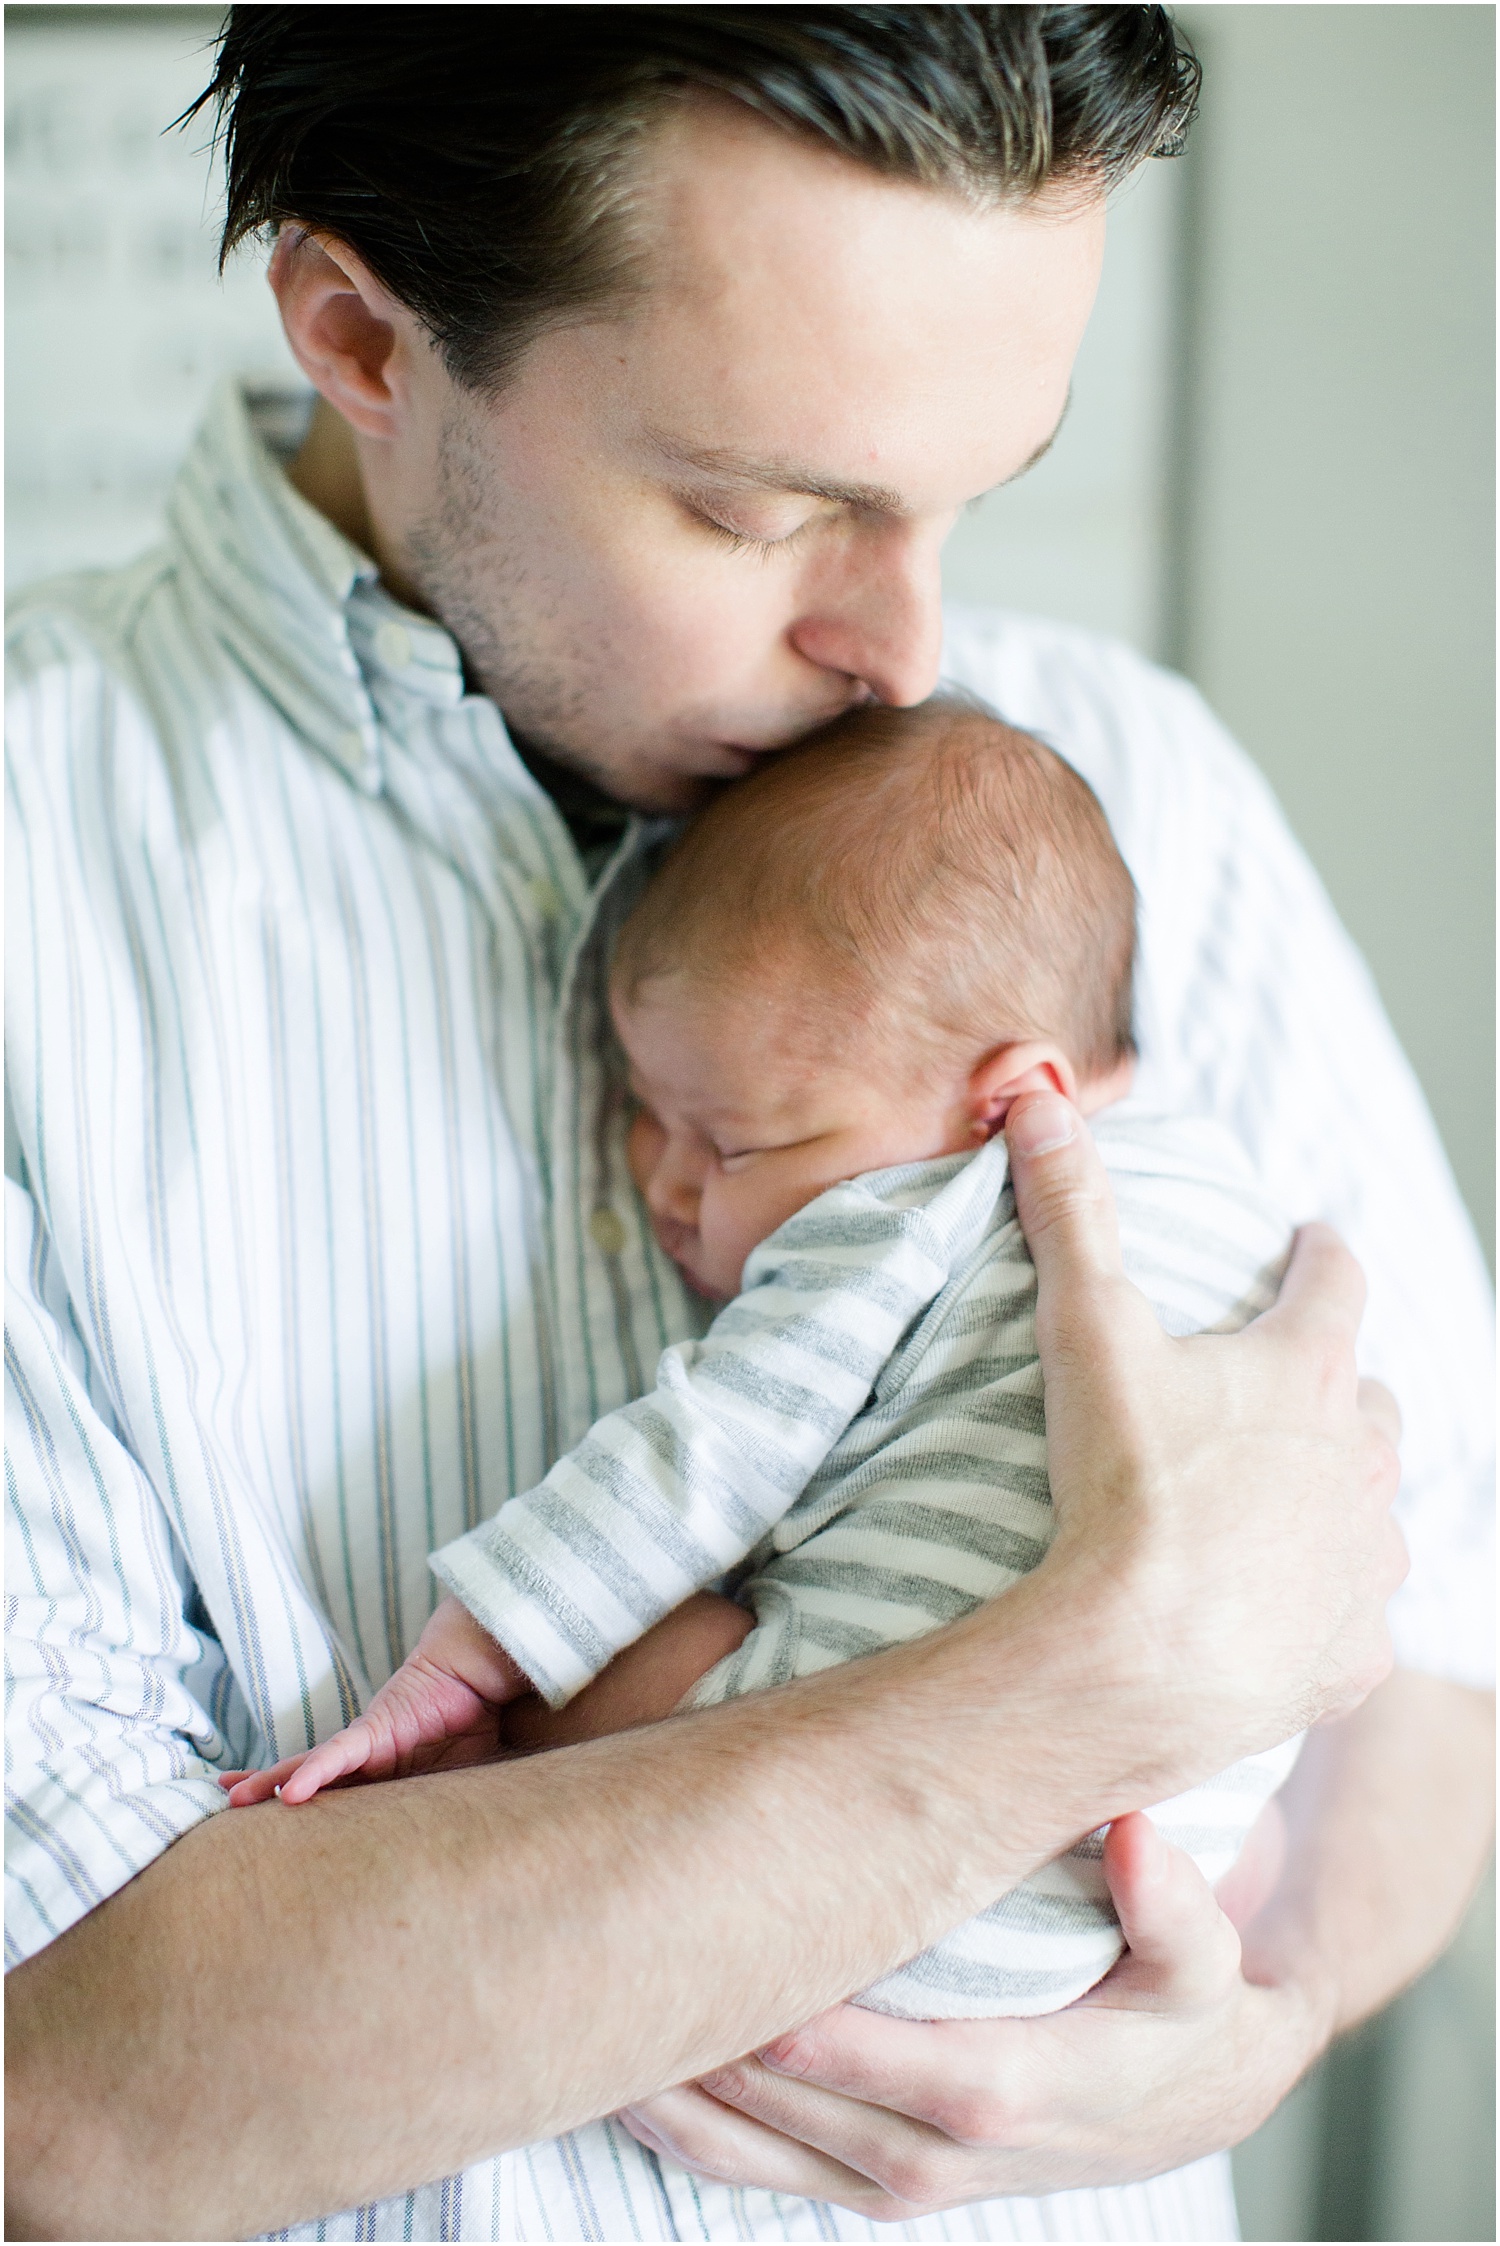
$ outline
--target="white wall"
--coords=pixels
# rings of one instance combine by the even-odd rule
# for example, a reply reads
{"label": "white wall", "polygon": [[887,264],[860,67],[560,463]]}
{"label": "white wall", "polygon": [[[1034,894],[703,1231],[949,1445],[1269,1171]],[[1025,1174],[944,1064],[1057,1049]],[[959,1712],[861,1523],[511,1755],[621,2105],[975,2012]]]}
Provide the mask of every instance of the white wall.
{"label": "white wall", "polygon": [[108,7],[6,10],[6,586],[72,566],[113,564],[139,551],[157,535],[162,498],[216,375],[223,370],[295,376],[258,256],[237,258],[222,284],[215,274],[217,184],[206,155],[207,121],[165,135],[162,130],[201,90],[211,72],[218,9]]}

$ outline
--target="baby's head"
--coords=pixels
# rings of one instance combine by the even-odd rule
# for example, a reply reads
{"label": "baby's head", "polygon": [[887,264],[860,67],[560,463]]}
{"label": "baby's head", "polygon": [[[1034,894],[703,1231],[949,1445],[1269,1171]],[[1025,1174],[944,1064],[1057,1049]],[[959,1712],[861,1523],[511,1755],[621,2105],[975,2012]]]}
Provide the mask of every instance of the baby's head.
{"label": "baby's head", "polygon": [[630,1164],[663,1245],[704,1295],[734,1295],[749,1251],[827,1186],[873,1169],[975,1149],[1001,1127],[1012,1099],[1031,1088],[1058,1088],[1091,1113],[1129,1089],[1136,892],[1088,784],[1049,750],[971,703],[941,697],[909,711],[861,708],[726,790],[687,829],[622,929],[612,977],[612,1008],[641,1108],[631,1131]]}

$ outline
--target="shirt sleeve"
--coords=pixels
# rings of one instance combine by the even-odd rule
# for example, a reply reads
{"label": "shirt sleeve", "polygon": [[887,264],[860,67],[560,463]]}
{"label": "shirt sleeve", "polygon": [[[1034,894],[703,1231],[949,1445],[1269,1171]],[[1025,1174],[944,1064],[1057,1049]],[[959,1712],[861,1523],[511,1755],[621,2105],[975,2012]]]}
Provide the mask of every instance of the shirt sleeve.
{"label": "shirt sleeve", "polygon": [[948,672],[1057,746],[1097,789],[1141,895],[1137,1027],[1142,1056],[1140,1095],[1154,1106],[1219,1118],[1239,1137],[1273,1197],[1296,1218],[1331,1222],[1361,1261],[1369,1292],[1359,1346],[1361,1369],[1390,1386],[1403,1413],[1402,1482],[1396,1512],[1411,1555],[1411,1573],[1389,1610],[1400,1665],[1480,1688],[1493,1685],[1493,1295],[1485,1265],[1428,1108],[1363,961],[1263,778],[1192,687],[1121,646],[1074,630],[972,613],[955,621]]}
{"label": "shirt sleeve", "polygon": [[59,1287],[44,1228],[29,1192],[6,1178],[7,1768],[6,1967],[35,1954],[124,1884],[192,1826],[224,1805],[212,1766],[226,1760],[226,1741],[209,1709],[230,1683],[218,1643],[188,1619],[193,1587],[155,1492],[115,1432],[103,1396],[91,1395],[87,1361]]}
{"label": "shirt sleeve", "polygon": [[993,1206],[1005,1178],[1003,1142],[960,1167],[923,1206],[902,1194],[915,1171],[889,1171],[836,1187],[797,1214],[747,1259],[743,1293],[719,1315],[705,1338],[665,1352],[652,1394],[603,1418],[536,1488],[507,1502],[493,1519],[433,1555],[434,1571],[523,1668],[551,1706],[563,1706],[619,1653],[685,1599],[741,1561],[785,1513],[860,1409],[901,1336],[945,1285],[958,1244],[972,1233],[976,1210]]}

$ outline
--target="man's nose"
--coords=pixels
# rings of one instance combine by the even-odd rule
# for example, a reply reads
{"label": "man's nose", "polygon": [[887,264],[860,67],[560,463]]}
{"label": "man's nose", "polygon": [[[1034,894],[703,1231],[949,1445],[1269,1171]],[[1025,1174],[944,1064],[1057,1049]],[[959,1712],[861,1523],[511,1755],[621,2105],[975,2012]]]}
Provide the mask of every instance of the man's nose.
{"label": "man's nose", "polygon": [[789,636],[798,653],[821,667],[861,681],[881,703],[902,708],[924,701],[938,683],[942,634],[940,535],[929,528],[895,524],[871,539],[854,541],[837,568],[821,578]]}

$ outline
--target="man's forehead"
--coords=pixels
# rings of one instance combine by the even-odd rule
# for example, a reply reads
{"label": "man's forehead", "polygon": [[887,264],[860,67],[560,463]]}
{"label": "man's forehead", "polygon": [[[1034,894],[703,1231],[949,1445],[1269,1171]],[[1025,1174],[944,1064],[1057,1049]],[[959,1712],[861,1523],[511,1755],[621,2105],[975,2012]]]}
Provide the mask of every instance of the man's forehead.
{"label": "man's forehead", "polygon": [[651,158],[641,204],[644,288],[614,333],[631,449],[644,451],[649,472],[814,498],[854,512],[894,517],[943,511],[1023,472],[1051,443],[1063,413],[1071,364],[1093,294],[1102,242],[1102,203],[1073,200],[1065,207],[975,205],[951,193],[892,178],[755,120],[716,111],[675,123]]}

